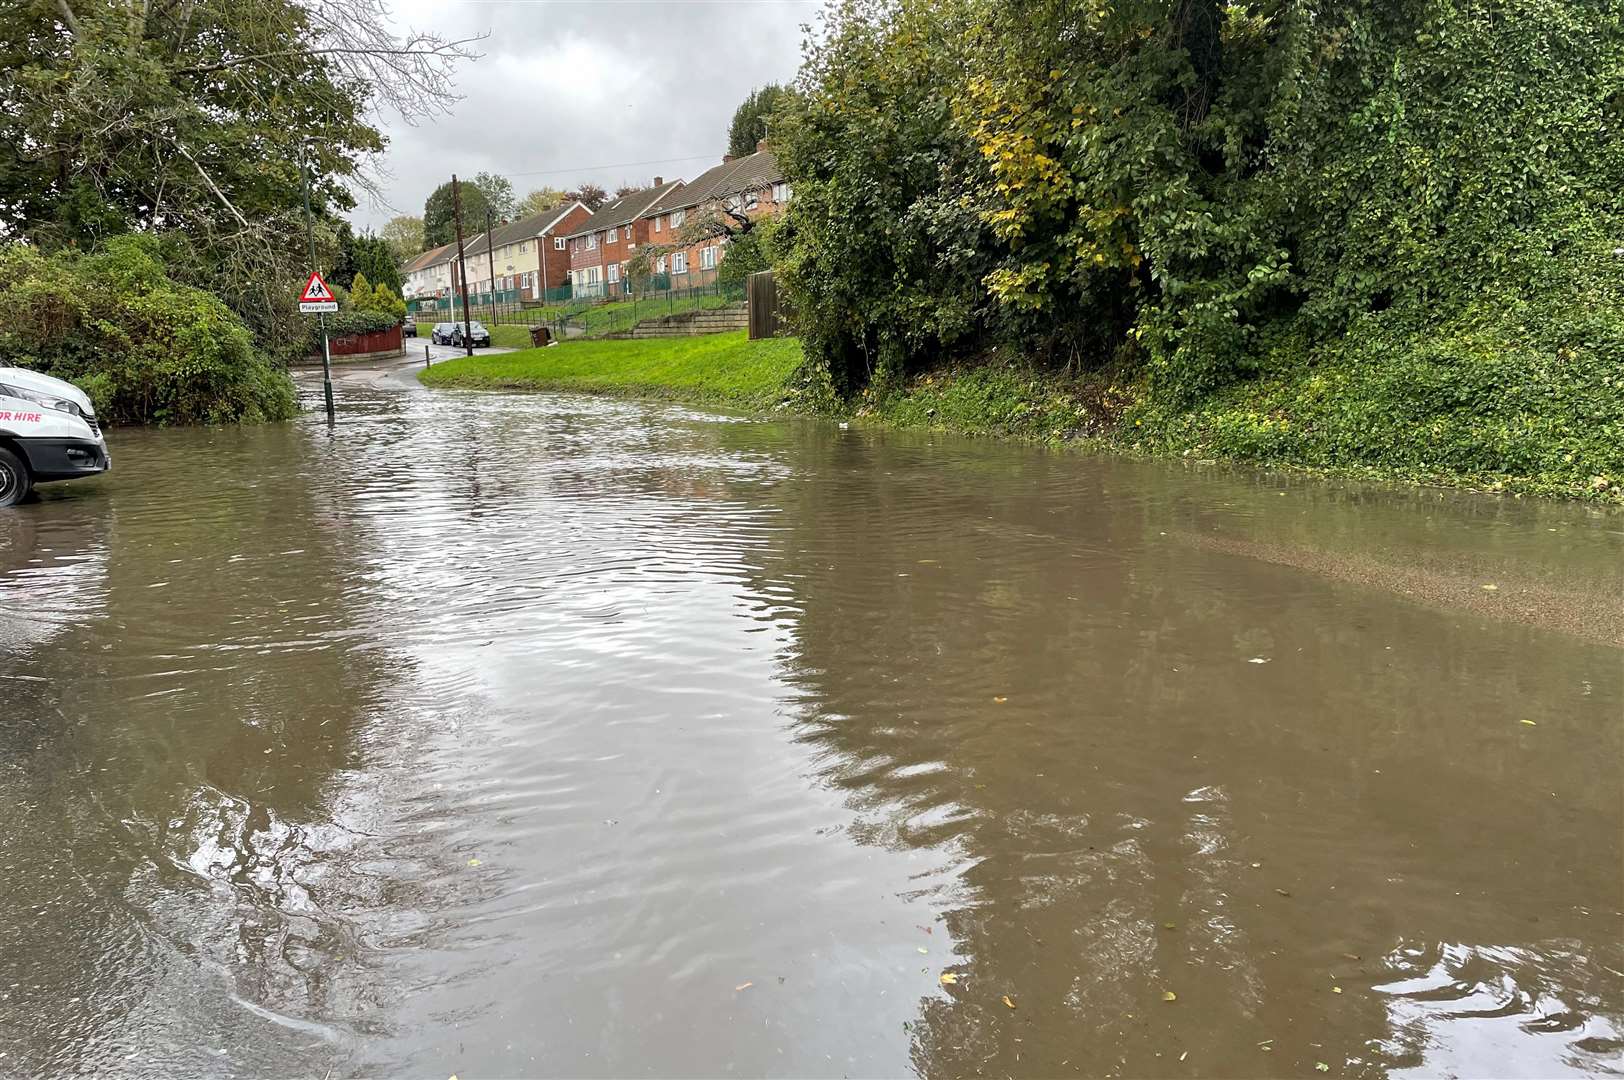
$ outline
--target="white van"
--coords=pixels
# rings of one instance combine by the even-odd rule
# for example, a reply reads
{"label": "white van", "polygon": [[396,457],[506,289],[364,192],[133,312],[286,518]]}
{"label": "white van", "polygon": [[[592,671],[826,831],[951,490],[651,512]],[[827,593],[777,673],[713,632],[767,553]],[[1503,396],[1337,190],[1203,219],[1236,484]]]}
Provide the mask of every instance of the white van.
{"label": "white van", "polygon": [[102,473],[110,467],[110,455],[88,395],[66,381],[23,369],[0,367],[0,508],[12,506],[27,496],[35,483],[72,479]]}

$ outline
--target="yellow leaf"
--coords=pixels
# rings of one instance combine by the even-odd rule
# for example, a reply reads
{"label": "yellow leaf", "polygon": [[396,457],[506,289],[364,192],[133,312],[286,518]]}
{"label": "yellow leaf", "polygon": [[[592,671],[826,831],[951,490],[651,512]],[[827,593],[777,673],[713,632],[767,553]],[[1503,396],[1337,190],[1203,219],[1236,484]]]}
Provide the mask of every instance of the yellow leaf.
{"label": "yellow leaf", "polygon": [[1004,1005],[1011,1009],[1016,1009],[1016,1004],[1012,998],[1008,995],[1004,995],[1001,999]]}
{"label": "yellow leaf", "polygon": [[467,865],[471,867],[476,867],[480,865],[480,860],[473,858],[469,859]]}
{"label": "yellow leaf", "polygon": [[1490,583],[1486,583],[1481,586],[1481,588],[1486,591],[1497,591],[1500,587],[1496,584]]}
{"label": "yellow leaf", "polygon": [[1164,991],[1161,996],[1164,1002],[1175,1002],[1177,999],[1177,995],[1171,991]]}
{"label": "yellow leaf", "polygon": [[1537,726],[1537,722],[1527,719],[1522,719],[1520,722],[1521,724],[1529,726]]}
{"label": "yellow leaf", "polygon": [[944,985],[956,985],[960,976],[953,972],[944,972],[940,977],[940,983]]}
{"label": "yellow leaf", "polygon": [[1343,992],[1341,987],[1337,986],[1332,986],[1332,992],[1336,994],[1342,994]]}
{"label": "yellow leaf", "polygon": [[753,986],[753,981],[747,981],[735,987],[736,992],[742,991]]}

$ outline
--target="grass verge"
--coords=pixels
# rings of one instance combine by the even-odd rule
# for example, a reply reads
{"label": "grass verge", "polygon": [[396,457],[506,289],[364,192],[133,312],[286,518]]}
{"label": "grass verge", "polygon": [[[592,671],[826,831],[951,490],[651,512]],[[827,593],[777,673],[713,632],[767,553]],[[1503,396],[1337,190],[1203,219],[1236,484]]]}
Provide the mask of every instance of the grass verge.
{"label": "grass verge", "polygon": [[787,397],[787,380],[801,362],[800,342],[792,337],[752,342],[742,332],[679,338],[566,341],[550,347],[447,361],[419,373],[419,380],[430,387],[496,389],[561,390],[659,398],[761,409],[774,407]]}

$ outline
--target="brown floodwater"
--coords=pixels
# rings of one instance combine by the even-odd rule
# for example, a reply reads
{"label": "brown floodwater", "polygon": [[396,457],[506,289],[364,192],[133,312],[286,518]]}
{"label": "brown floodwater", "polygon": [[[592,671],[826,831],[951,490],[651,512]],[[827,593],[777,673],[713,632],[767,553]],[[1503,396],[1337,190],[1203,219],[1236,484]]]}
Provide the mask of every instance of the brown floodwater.
{"label": "brown floodwater", "polygon": [[756,422],[677,407],[574,397],[433,393],[384,377],[346,376],[336,434],[317,420],[242,430],[114,431],[115,473],[0,515],[0,1076],[207,1076],[1548,1076],[1624,1074],[1624,516],[1579,505],[1371,487],[795,421]]}

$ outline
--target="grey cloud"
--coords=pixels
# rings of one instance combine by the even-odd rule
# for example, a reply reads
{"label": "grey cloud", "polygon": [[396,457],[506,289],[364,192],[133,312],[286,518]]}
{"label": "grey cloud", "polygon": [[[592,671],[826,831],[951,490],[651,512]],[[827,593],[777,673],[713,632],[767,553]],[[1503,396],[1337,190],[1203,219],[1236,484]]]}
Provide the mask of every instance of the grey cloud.
{"label": "grey cloud", "polygon": [[[360,225],[379,226],[395,213],[419,214],[429,192],[453,172],[466,177],[485,170],[509,176],[519,194],[541,186],[568,187],[590,180],[612,189],[621,182],[696,175],[720,159],[731,114],[746,94],[762,84],[792,80],[799,60],[803,24],[816,21],[820,0],[698,0],[585,0],[496,0],[396,0],[398,25],[463,35],[489,30],[481,59],[462,67],[455,87],[462,96],[449,115],[411,127],[388,115],[382,121],[390,145],[379,164],[383,206],[364,198],[351,217]],[[661,162],[606,169],[615,163]]]}

